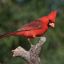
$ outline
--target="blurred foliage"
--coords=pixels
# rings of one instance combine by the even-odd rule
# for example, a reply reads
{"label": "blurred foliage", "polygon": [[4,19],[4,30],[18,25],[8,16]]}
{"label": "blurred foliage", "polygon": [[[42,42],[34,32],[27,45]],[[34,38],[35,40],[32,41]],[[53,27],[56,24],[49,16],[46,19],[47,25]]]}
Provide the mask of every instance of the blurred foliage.
{"label": "blurred foliage", "polygon": [[[31,21],[36,19],[42,16],[46,15],[51,11],[55,9],[59,11],[60,11],[58,17],[56,19],[56,25],[55,29],[49,29],[47,33],[45,34],[47,38],[47,40],[42,49],[41,56],[41,64],[64,64],[64,1],[62,0],[0,0],[0,34],[5,34],[3,33],[15,31],[20,27],[25,24],[31,22]],[[5,37],[7,38],[0,39],[0,62],[3,64],[25,64],[25,61],[21,58],[18,57],[14,58],[13,59],[11,50],[16,48],[16,47],[20,45],[21,46],[27,50],[29,50],[30,46],[29,42],[27,41],[28,40],[22,37],[17,37],[11,36],[9,37]],[[37,43],[39,38],[37,38],[33,40],[32,41],[33,44]],[[57,4],[58,2],[58,6]]]}

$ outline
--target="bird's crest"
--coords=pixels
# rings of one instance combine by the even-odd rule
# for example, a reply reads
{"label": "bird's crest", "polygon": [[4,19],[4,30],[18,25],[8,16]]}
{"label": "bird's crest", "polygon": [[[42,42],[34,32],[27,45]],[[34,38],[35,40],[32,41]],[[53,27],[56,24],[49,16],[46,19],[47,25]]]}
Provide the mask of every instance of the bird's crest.
{"label": "bird's crest", "polygon": [[55,10],[51,12],[48,16],[49,20],[53,23],[54,23],[57,15],[57,10]]}

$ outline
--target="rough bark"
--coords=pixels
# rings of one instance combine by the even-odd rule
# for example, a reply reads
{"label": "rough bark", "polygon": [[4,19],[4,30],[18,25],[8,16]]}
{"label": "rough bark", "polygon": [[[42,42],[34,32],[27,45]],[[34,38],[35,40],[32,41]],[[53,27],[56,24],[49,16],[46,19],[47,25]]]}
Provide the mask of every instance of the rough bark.
{"label": "rough bark", "polygon": [[13,50],[12,49],[13,55],[13,57],[20,56],[24,58],[27,62],[27,64],[40,64],[40,59],[39,55],[41,50],[41,48],[46,40],[46,38],[44,37],[40,37],[40,38],[39,42],[35,45],[31,45],[31,47],[29,51],[26,51],[24,48],[20,47],[20,46]]}

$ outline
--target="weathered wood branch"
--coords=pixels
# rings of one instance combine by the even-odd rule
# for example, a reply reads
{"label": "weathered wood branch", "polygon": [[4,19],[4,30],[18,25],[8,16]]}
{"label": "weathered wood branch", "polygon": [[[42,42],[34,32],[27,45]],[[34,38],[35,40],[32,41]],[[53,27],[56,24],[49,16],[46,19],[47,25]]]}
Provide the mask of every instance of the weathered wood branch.
{"label": "weathered wood branch", "polygon": [[14,58],[16,56],[21,56],[22,57],[26,60],[28,64],[40,64],[40,57],[39,56],[41,49],[42,46],[46,40],[46,38],[44,37],[40,37],[40,38],[39,42],[35,45],[32,45],[29,51],[27,51],[23,48],[19,46],[20,47],[18,47],[14,50],[12,50]]}

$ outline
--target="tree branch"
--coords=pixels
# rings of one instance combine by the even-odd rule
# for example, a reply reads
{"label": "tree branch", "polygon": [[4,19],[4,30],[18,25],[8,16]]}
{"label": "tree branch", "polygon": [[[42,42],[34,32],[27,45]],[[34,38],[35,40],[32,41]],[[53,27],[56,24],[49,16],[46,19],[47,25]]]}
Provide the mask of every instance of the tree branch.
{"label": "tree branch", "polygon": [[40,38],[39,42],[35,45],[32,45],[29,51],[26,51],[24,48],[20,47],[20,46],[13,50],[12,49],[13,55],[13,57],[17,56],[21,56],[22,57],[26,60],[28,64],[40,64],[40,57],[39,56],[41,49],[42,46],[46,40],[46,38],[44,37],[40,37]]}

